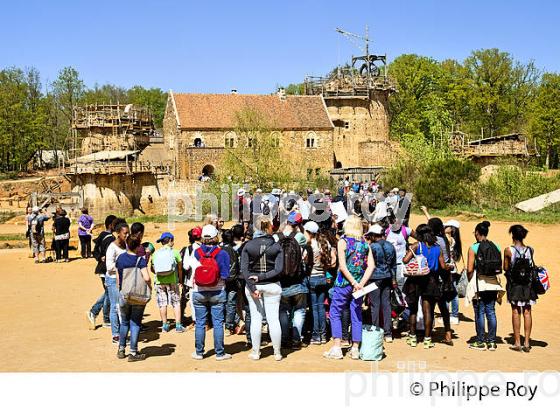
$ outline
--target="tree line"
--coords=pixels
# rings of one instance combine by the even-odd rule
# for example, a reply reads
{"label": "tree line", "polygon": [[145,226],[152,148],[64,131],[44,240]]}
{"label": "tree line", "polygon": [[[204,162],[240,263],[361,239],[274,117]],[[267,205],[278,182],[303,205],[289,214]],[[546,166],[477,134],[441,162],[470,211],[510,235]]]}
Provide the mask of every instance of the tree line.
{"label": "tree line", "polygon": [[[469,135],[471,139],[494,136],[517,132],[527,135],[540,153],[539,164],[558,169],[560,145],[560,74],[543,72],[537,68],[533,61],[525,63],[518,61],[510,53],[495,49],[474,50],[463,62],[451,59],[439,61],[429,57],[412,54],[404,54],[393,60],[388,67],[389,76],[395,81],[398,90],[389,99],[391,137],[401,142],[422,141],[433,143],[444,141],[450,131],[460,131]],[[287,94],[300,94],[304,92],[303,84],[291,84],[286,87]]]}
{"label": "tree line", "polygon": [[96,84],[91,88],[86,87],[77,70],[71,67],[62,68],[53,82],[44,85],[36,68],[25,68],[9,67],[0,71],[0,172],[11,172],[24,170],[37,152],[43,150],[67,151],[70,147],[72,111],[76,105],[85,104],[129,103],[152,108],[156,127],[161,127],[167,98],[166,93],[159,88],[145,88],[139,85],[128,88],[107,84],[100,86]]}

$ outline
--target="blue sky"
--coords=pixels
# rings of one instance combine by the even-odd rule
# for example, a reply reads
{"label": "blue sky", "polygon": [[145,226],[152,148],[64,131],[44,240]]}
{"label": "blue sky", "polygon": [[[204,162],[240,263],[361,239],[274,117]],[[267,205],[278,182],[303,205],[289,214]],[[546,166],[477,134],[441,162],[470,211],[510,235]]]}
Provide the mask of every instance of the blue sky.
{"label": "blue sky", "polygon": [[403,53],[415,53],[440,59],[451,58],[462,60],[474,49],[498,47],[525,62],[533,58],[540,69],[560,72],[560,2],[552,0],[532,1],[505,0],[341,1],[324,0],[244,1],[114,0],[110,1],[50,0],[3,1],[2,6],[0,66],[37,67],[44,81],[53,81],[62,66],[71,65],[78,70],[87,85],[111,83],[127,87],[137,84],[184,92],[228,92],[234,87],[241,93],[269,93],[278,85],[303,81],[305,75],[322,75],[360,51],[354,44],[334,31],[337,26],[361,34],[368,23],[373,41],[372,52],[387,53],[390,60]]}

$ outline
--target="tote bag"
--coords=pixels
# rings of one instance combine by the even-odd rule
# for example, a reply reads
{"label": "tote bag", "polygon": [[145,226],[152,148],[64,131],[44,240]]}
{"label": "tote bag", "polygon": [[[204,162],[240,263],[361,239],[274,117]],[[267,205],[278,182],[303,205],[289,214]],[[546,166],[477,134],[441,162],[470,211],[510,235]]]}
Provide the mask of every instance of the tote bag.
{"label": "tote bag", "polygon": [[121,290],[120,292],[123,299],[128,305],[146,305],[151,298],[151,291],[148,285],[142,276],[141,269],[137,267],[141,257],[138,257],[136,264],[134,267],[123,269]]}
{"label": "tote bag", "polygon": [[362,340],[360,348],[360,359],[366,361],[379,361],[383,359],[383,351],[384,331],[381,329],[374,326],[368,325],[363,325],[362,330]]}

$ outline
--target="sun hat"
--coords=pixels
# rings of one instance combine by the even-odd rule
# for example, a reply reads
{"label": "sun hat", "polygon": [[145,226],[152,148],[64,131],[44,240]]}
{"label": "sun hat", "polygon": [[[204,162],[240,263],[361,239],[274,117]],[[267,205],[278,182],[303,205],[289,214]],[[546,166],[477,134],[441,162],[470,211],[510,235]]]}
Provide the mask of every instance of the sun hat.
{"label": "sun hat", "polygon": [[319,226],[316,222],[312,221],[308,221],[303,227],[305,231],[307,231],[313,234],[316,234],[319,230]]}
{"label": "sun hat", "polygon": [[383,228],[378,224],[373,224],[369,229],[367,233],[370,234],[378,235],[382,235],[383,233]]}
{"label": "sun hat", "polygon": [[456,220],[452,219],[444,223],[444,227],[453,227],[457,229],[460,229],[460,222]]}
{"label": "sun hat", "polygon": [[237,196],[244,196],[246,192],[245,189],[241,188],[239,188],[237,192]]}
{"label": "sun hat", "polygon": [[163,232],[160,237],[156,242],[159,243],[163,242],[162,241],[167,239],[174,240],[174,235],[169,232]]}
{"label": "sun hat", "polygon": [[205,239],[211,239],[216,237],[220,234],[219,233],[216,227],[212,225],[205,225],[202,229],[202,237]]}

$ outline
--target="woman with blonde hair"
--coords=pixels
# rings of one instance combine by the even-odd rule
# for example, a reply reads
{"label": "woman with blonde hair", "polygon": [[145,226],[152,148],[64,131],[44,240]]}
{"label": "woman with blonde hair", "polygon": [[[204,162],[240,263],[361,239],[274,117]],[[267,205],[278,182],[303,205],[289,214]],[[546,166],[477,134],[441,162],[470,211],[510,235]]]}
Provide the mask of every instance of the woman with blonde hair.
{"label": "woman with blonde hair", "polygon": [[353,298],[352,293],[363,288],[368,281],[375,267],[373,256],[369,246],[363,236],[362,220],[353,214],[344,223],[344,233],[337,244],[339,263],[339,270],[334,285],[330,311],[331,329],[334,345],[330,350],[324,353],[324,358],[335,359],[343,359],[341,347],[342,329],[341,313],[346,306],[350,306],[352,343],[350,354],[351,359],[359,359],[359,346],[362,334],[362,305],[363,297]]}

